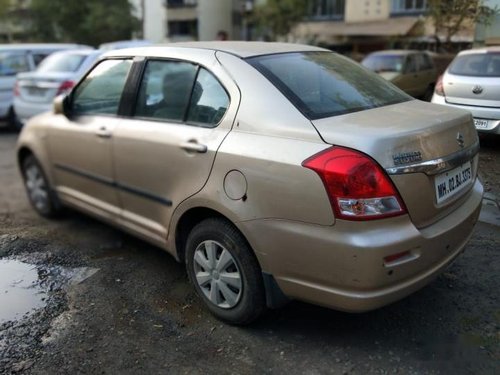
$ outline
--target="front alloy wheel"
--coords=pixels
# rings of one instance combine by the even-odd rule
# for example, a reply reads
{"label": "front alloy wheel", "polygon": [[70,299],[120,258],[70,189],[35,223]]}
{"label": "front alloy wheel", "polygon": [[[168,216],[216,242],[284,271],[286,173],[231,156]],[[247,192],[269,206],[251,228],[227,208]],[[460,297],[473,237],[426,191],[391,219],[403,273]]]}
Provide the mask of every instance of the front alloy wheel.
{"label": "front alloy wheel", "polygon": [[22,168],[25,186],[30,202],[37,212],[43,216],[51,217],[58,213],[59,209],[55,195],[51,190],[48,182],[37,160],[33,155],[30,155],[23,161]]}

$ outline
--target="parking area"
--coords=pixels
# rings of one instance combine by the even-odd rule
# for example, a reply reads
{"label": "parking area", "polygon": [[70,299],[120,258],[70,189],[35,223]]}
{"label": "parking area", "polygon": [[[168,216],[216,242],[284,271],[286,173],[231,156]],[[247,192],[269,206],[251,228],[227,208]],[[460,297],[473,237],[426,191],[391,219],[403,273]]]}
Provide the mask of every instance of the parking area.
{"label": "parking area", "polygon": [[[499,374],[500,369],[500,212],[496,205],[500,196],[500,143],[498,137],[481,139],[480,171],[487,193],[483,213],[465,253],[457,259],[449,269],[429,286],[402,301],[372,312],[361,314],[346,314],[294,301],[280,310],[269,312],[265,317],[248,327],[233,327],[220,323],[205,310],[189,284],[183,266],[161,250],[91,218],[71,211],[55,222],[41,218],[31,209],[25,195],[15,161],[14,151],[17,134],[0,130],[0,282],[5,274],[1,267],[25,267],[36,272],[27,288],[38,288],[35,310],[26,314],[11,312],[11,317],[1,316],[6,309],[0,309],[0,373],[54,374],[99,373],[109,374],[170,373],[204,374],[208,373],[387,374],[391,373],[412,374]],[[6,283],[11,286],[22,281],[16,279]],[[0,306],[8,298],[0,295]]]}

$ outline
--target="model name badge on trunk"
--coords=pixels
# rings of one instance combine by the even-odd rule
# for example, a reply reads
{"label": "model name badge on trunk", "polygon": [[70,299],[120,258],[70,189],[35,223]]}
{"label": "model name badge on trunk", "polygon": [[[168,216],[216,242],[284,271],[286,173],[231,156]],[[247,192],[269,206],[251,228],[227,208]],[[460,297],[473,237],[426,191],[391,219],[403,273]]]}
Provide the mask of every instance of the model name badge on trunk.
{"label": "model name badge on trunk", "polygon": [[435,184],[436,198],[438,204],[445,200],[449,197],[454,196],[471,184],[472,178],[471,164],[472,163],[468,162],[450,171],[441,174],[436,176],[435,180]]}
{"label": "model name badge on trunk", "polygon": [[392,156],[394,164],[397,165],[408,164],[417,162],[422,161],[422,156],[420,151],[412,151],[414,152],[399,153]]}

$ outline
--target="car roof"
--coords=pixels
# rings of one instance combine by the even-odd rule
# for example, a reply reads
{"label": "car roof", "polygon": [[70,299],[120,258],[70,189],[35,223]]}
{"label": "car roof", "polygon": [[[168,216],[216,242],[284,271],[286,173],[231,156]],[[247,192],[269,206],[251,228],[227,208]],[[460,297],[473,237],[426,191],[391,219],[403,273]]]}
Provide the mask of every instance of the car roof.
{"label": "car roof", "polygon": [[372,55],[402,55],[400,56],[416,53],[425,53],[425,51],[413,50],[385,50],[381,51],[377,51],[369,54]]}
{"label": "car roof", "polygon": [[101,54],[105,51],[100,50],[90,49],[80,49],[76,48],[78,49],[73,49],[57,51],[52,54],[53,55],[62,55],[66,54],[77,55],[87,55],[85,56],[96,54]]}
{"label": "car roof", "polygon": [[500,53],[500,46],[489,46],[491,47],[474,48],[476,49],[465,50],[460,52],[459,55],[475,54],[480,53],[484,53],[493,52]]}
{"label": "car roof", "polygon": [[30,44],[0,44],[0,50],[43,50],[76,48],[91,49],[92,47],[84,45],[75,44],[55,43],[46,44],[44,43],[34,43]]}
{"label": "car roof", "polygon": [[325,49],[308,45],[295,44],[289,43],[263,42],[224,41],[213,41],[209,42],[188,42],[172,43],[145,47],[117,50],[106,53],[106,56],[120,56],[127,55],[150,56],[165,56],[171,48],[178,48],[201,49],[226,52],[243,58],[264,55],[280,53],[295,52],[332,51]]}

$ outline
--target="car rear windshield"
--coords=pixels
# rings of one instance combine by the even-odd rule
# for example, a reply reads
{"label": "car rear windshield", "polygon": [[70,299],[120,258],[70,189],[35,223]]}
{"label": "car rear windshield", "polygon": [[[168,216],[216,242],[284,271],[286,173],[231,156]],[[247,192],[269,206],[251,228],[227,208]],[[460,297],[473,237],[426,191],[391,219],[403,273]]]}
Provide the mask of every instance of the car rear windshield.
{"label": "car rear windshield", "polygon": [[362,61],[362,65],[369,69],[378,73],[385,72],[401,72],[403,65],[403,55],[372,55],[367,57]]}
{"label": "car rear windshield", "polygon": [[18,73],[28,71],[30,70],[28,62],[25,53],[13,51],[0,51],[0,76],[14,76]]}
{"label": "car rear windshield", "polygon": [[452,74],[458,75],[469,76],[492,77],[500,77],[500,52],[493,53],[488,53],[466,54],[457,56],[453,61],[448,71]]}
{"label": "car rear windshield", "polygon": [[65,53],[61,54],[57,53],[46,57],[40,64],[37,69],[38,72],[75,72],[79,69],[86,57],[85,55],[79,54],[69,54]]}
{"label": "car rear windshield", "polygon": [[332,52],[300,52],[269,55],[254,57],[246,60],[266,77],[307,117],[311,120],[349,113],[379,107],[411,100],[412,98],[382,78],[350,60]]}

